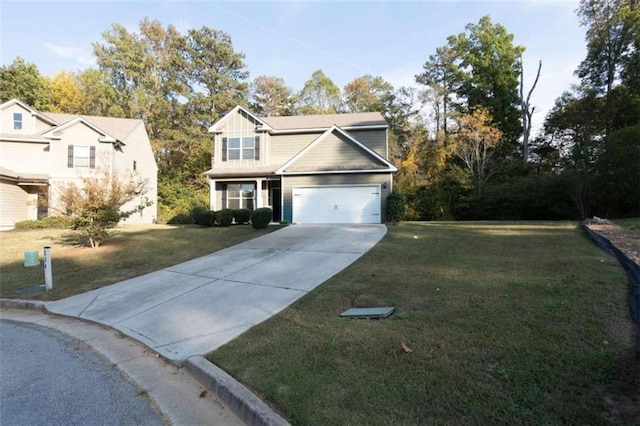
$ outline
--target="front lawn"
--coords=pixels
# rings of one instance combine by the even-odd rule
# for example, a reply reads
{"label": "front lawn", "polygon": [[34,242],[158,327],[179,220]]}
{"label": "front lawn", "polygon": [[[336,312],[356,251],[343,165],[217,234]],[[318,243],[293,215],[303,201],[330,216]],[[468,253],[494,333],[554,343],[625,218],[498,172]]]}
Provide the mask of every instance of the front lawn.
{"label": "front lawn", "polygon": [[[389,227],[389,234],[361,259],[287,309],[207,357],[254,390],[294,424],[311,425],[520,424],[633,424],[640,421],[639,368],[634,352],[634,332],[626,300],[627,280],[617,262],[592,244],[575,223],[408,223]],[[349,307],[394,306],[397,311],[386,320],[341,319],[338,315]]]}
{"label": "front lawn", "polygon": [[[0,233],[0,297],[45,300],[55,300],[84,292],[170,266],[217,251],[275,230],[280,226],[271,226],[266,230],[256,230],[248,225],[210,228],[188,225],[126,225],[117,227],[101,247],[94,249],[87,247],[86,239],[76,232],[62,229],[18,230]],[[51,246],[52,266],[54,289],[47,292],[19,296],[15,294],[15,290],[44,283],[43,262],[43,246]],[[39,250],[40,267],[24,267],[24,250]]]}

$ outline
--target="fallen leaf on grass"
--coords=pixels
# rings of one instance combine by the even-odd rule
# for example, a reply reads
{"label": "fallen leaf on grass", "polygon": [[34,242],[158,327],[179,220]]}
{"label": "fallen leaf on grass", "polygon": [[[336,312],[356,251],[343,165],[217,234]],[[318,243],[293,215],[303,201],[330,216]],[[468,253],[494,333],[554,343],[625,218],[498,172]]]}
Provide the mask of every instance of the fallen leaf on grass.
{"label": "fallen leaf on grass", "polygon": [[402,348],[405,353],[409,353],[412,352],[412,348],[411,350],[404,342],[401,342]]}

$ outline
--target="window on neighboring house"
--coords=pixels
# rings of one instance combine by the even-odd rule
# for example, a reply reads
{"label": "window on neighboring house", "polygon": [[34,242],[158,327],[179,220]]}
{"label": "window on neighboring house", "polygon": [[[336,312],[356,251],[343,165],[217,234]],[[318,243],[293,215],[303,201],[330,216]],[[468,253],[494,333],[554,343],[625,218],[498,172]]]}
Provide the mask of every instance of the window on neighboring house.
{"label": "window on neighboring house", "polygon": [[223,146],[222,148],[223,152],[223,161],[232,160],[259,160],[259,136],[251,136],[247,137],[236,137],[222,138]]}
{"label": "window on neighboring house", "polygon": [[23,118],[22,113],[16,112],[14,113],[13,114],[13,129],[16,130],[21,130],[23,125]]}
{"label": "window on neighboring house", "polygon": [[95,168],[95,146],[80,146],[68,145],[68,167],[71,168],[77,167],[78,168]]}
{"label": "window on neighboring house", "polygon": [[252,184],[227,184],[227,204],[226,208],[231,209],[236,209],[243,208],[253,210],[255,203],[254,196],[255,198],[255,184],[251,183]]}

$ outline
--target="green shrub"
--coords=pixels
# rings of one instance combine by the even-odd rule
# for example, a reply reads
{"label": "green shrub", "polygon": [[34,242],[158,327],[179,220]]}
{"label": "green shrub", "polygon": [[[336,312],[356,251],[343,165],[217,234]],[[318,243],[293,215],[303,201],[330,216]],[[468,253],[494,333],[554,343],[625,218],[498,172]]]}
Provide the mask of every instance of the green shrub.
{"label": "green shrub", "polygon": [[259,208],[252,212],[251,219],[251,225],[256,229],[263,229],[267,228],[272,219],[272,210],[269,208]]}
{"label": "green shrub", "polygon": [[50,216],[39,220],[27,220],[18,222],[14,224],[15,229],[27,230],[28,229],[63,229],[72,227],[73,219],[69,216]]}
{"label": "green shrub", "polygon": [[215,225],[216,219],[216,214],[215,212],[210,210],[205,210],[207,211],[199,212],[198,214],[199,222],[195,222],[198,224],[202,226],[211,227]]}
{"label": "green shrub", "polygon": [[207,226],[211,226],[213,225],[208,225],[203,222],[207,220],[206,216],[206,212],[210,211],[206,207],[202,206],[196,206],[191,209],[190,215],[192,216],[193,222],[193,223],[197,225]]}
{"label": "green shrub", "polygon": [[396,191],[392,191],[388,196],[386,206],[387,221],[392,223],[396,223],[400,221],[404,218],[405,213],[407,204],[407,200],[405,195],[401,193]]}
{"label": "green shrub", "polygon": [[218,223],[222,226],[229,226],[232,224],[233,220],[233,210],[229,209],[221,209],[223,210],[216,211],[215,214],[215,218]]}
{"label": "green shrub", "polygon": [[172,225],[181,224],[193,224],[193,219],[191,215],[189,214],[181,213],[172,217],[167,223]]}
{"label": "green shrub", "polygon": [[251,210],[247,209],[234,209],[233,212],[233,216],[236,224],[245,224],[249,222],[251,218]]}

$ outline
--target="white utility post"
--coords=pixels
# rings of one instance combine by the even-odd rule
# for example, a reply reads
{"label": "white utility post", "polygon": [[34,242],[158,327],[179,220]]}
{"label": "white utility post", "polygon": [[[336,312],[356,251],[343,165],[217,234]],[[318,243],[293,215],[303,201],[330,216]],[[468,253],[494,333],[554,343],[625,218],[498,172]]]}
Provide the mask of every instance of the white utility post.
{"label": "white utility post", "polygon": [[48,246],[44,246],[44,264],[45,286],[46,290],[51,290],[53,287],[52,275],[51,256],[50,252],[51,248]]}

